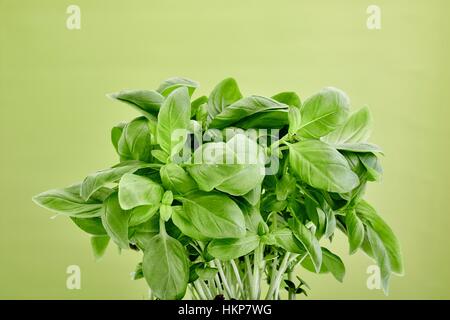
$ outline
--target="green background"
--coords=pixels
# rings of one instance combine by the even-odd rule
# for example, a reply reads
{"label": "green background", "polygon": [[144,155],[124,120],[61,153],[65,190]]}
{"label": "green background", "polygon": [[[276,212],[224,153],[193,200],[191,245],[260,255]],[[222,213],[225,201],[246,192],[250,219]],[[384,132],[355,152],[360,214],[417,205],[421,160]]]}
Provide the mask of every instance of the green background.
{"label": "green background", "polygon": [[[216,1],[117,1],[95,0],[49,1],[0,0],[0,136],[2,148],[0,198],[0,298],[121,299],[143,299],[147,294],[145,283],[132,281],[129,276],[140,256],[135,252],[124,252],[120,255],[111,245],[102,261],[95,262],[90,251],[89,238],[64,218],[49,219],[51,214],[30,202],[33,194],[52,188],[65,186],[82,179],[90,172],[115,164],[116,157],[109,140],[109,130],[116,123],[136,117],[135,111],[105,98],[106,93],[126,88],[154,88],[164,79],[173,76],[185,76],[201,82],[200,93],[208,93],[220,79],[231,76],[237,79],[244,93],[271,95],[282,90],[295,90],[304,98],[329,85],[339,87],[350,95],[354,109],[369,105],[375,120],[373,141],[385,149],[383,182],[369,186],[367,197],[392,227],[400,239],[405,261],[405,276],[392,278],[389,299],[416,298],[450,298],[449,240],[450,233],[448,149],[449,145],[449,49],[450,27],[448,17],[449,1],[375,1],[382,13],[382,30],[368,30],[366,8],[374,1],[276,1],[238,0]],[[368,290],[366,268],[373,263],[361,253],[349,257],[347,244],[342,235],[338,235],[333,249],[342,256],[347,268],[346,280],[341,285],[329,275],[318,276],[302,270],[302,276],[312,288],[309,296],[316,299],[385,298],[381,290]],[[81,30],[67,30],[66,25],[66,8],[71,3],[81,7]],[[66,285],[66,267],[73,264],[81,266],[81,290],[67,290]]]}

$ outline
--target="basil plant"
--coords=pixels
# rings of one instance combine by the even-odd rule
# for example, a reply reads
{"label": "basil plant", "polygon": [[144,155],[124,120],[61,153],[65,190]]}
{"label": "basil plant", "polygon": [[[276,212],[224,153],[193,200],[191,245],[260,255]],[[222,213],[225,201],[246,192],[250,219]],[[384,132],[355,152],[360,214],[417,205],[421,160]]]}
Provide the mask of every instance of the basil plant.
{"label": "basil plant", "polygon": [[367,107],[351,112],[349,98],[339,89],[328,87],[302,102],[295,92],[283,92],[270,97],[254,95],[244,97],[234,79],[225,79],[216,86],[209,95],[191,98],[199,84],[186,78],[172,78],[165,81],[155,90],[127,90],[109,95],[112,99],[125,103],[139,112],[140,116],[127,123],[120,123],[112,128],[111,139],[119,159],[116,165],[90,174],[81,182],[62,189],[50,190],[33,197],[37,204],[59,215],[67,216],[82,230],[91,236],[91,244],[95,257],[101,258],[110,242],[122,249],[130,249],[142,253],[142,262],[137,265],[132,277],[145,279],[154,299],[181,299],[185,297],[196,299],[294,299],[300,294],[307,294],[308,286],[298,275],[305,269],[315,273],[330,273],[339,281],[343,281],[345,269],[342,259],[330,250],[335,231],[347,236],[350,255],[361,250],[374,260],[380,270],[380,281],[385,293],[392,273],[402,274],[403,268],[399,244],[391,229],[363,197],[367,182],[381,180],[380,148],[368,141],[371,129],[371,115]]}

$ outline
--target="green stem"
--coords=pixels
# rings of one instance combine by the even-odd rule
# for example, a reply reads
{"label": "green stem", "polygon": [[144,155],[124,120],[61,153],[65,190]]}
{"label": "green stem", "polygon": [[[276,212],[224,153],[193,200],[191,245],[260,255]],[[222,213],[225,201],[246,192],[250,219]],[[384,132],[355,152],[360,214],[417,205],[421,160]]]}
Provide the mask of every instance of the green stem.
{"label": "green stem", "polygon": [[247,276],[249,285],[248,287],[249,289],[249,296],[252,297],[254,296],[253,289],[253,285],[252,287],[253,281],[253,274],[251,265],[250,260],[248,255],[247,255],[243,258],[245,259],[246,271]]}
{"label": "green stem", "polygon": [[239,271],[236,264],[234,260],[230,260],[230,263],[236,279],[238,285],[239,291],[240,291],[242,296],[245,294],[244,291],[244,286],[241,279]]}
{"label": "green stem", "polygon": [[[288,298],[289,296],[289,300],[296,300],[296,296],[295,291],[294,293],[291,289],[289,292]],[[290,268],[288,271],[288,280],[291,281],[293,280],[293,274],[292,276],[293,270]]]}
{"label": "green stem", "polygon": [[282,277],[285,272],[288,265],[289,258],[290,254],[289,252],[286,252],[284,256],[280,266],[275,277],[275,281],[271,283],[268,292],[266,296],[266,300],[272,299],[276,298],[275,293],[280,284]]}
{"label": "green stem", "polygon": [[199,280],[195,280],[197,281],[194,281],[194,286],[199,296],[202,300],[208,300],[208,299],[203,290],[199,282]]}
{"label": "green stem", "polygon": [[234,297],[233,293],[231,290],[222,268],[221,262],[217,259],[215,260],[215,264],[218,270],[220,276],[222,280],[222,283],[226,292],[230,298]]}

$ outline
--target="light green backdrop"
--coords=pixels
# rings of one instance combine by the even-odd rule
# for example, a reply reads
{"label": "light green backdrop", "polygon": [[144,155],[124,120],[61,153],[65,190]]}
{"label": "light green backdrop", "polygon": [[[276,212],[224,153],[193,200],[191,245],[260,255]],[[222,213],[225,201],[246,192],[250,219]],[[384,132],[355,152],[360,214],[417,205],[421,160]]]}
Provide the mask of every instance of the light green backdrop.
{"label": "light green backdrop", "polygon": [[[369,104],[375,120],[373,141],[382,146],[386,154],[383,163],[385,170],[384,182],[369,186],[368,198],[392,226],[401,241],[405,262],[405,277],[393,277],[389,298],[450,298],[449,242],[450,238],[449,181],[449,75],[450,3],[446,1],[395,1],[389,0],[320,1],[276,0],[178,1],[44,0],[38,1],[0,0],[0,105],[1,173],[0,196],[0,298],[98,298],[141,299],[146,297],[145,283],[131,281],[129,275],[140,256],[132,251],[119,254],[111,246],[103,260],[94,263],[89,246],[89,239],[64,218],[49,219],[51,214],[31,203],[31,195],[55,187],[62,187],[79,180],[92,171],[114,164],[116,158],[109,140],[109,128],[118,122],[136,117],[133,110],[105,98],[105,93],[125,88],[155,88],[162,79],[177,75],[201,81],[200,93],[207,93],[222,77],[233,76],[238,80],[244,93],[269,95],[284,90],[295,90],[304,98],[325,86],[333,85],[347,91],[355,108]],[[372,262],[361,253],[348,258],[346,241],[339,235],[335,244],[347,267],[346,281],[341,285],[329,275],[317,276],[305,271],[302,275],[312,288],[310,295],[314,299],[385,298],[380,290],[368,290],[366,269]],[[66,267],[71,264],[80,265],[82,274],[82,290],[66,290]],[[366,8],[373,3],[381,6],[382,30],[368,30]],[[71,3],[81,7],[81,30],[66,29],[66,8]]]}

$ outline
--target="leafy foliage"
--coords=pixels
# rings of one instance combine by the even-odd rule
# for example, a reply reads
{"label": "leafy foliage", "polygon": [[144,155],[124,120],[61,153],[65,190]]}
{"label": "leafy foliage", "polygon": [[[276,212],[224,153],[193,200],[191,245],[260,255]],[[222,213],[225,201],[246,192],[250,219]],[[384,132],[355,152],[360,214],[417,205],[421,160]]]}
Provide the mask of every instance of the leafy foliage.
{"label": "leafy foliage", "polygon": [[[279,299],[283,290],[291,299],[300,294],[307,294],[308,285],[301,279],[294,280],[292,276],[299,268],[316,273],[329,273],[342,283],[346,270],[342,259],[324,245],[331,243],[336,230],[341,230],[348,238],[350,255],[361,249],[378,264],[385,293],[392,273],[403,274],[403,265],[399,243],[391,229],[371,205],[363,199],[367,181],[381,181],[380,148],[369,142],[372,120],[369,109],[364,107],[351,114],[349,97],[337,88],[326,88],[302,102],[296,93],[288,91],[267,97],[253,95],[243,96],[235,79],[229,78],[219,83],[209,95],[191,99],[199,83],[185,78],[172,78],[165,81],[155,90],[125,90],[109,96],[132,107],[141,114],[131,121],[113,126],[111,140],[118,157],[119,164],[90,174],[80,183],[65,188],[46,191],[32,198],[37,204],[57,214],[69,217],[80,229],[89,234],[94,257],[98,260],[111,242],[121,249],[133,249],[143,253],[143,258],[133,273],[133,279],[145,279],[156,299],[182,299],[189,288],[192,298],[212,299],[217,295],[240,299]],[[278,163],[275,171],[268,170],[272,160]],[[262,293],[262,281],[267,281],[268,292]],[[269,129],[261,133],[260,128]]]}

